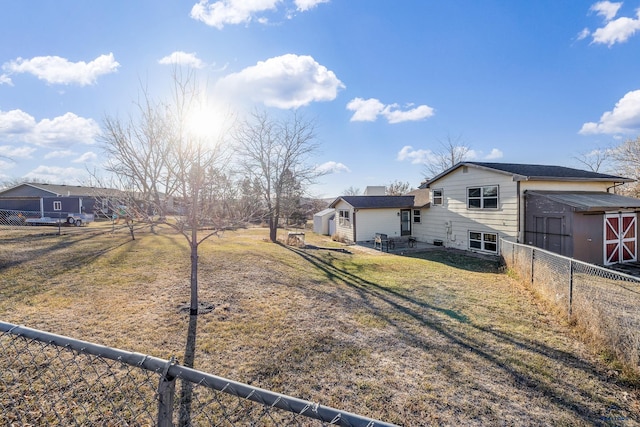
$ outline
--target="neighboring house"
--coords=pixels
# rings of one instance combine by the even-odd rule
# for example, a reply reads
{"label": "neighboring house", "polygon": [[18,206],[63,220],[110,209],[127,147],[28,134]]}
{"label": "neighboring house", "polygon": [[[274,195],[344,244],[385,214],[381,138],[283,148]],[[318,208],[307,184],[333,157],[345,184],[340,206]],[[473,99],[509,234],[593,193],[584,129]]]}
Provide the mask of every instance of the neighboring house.
{"label": "neighboring house", "polygon": [[32,212],[37,216],[48,216],[63,215],[69,213],[94,213],[102,209],[103,202],[105,210],[110,203],[106,203],[108,198],[116,198],[123,194],[117,190],[78,186],[32,183],[24,183],[19,185],[0,191],[0,210],[11,210]]}
{"label": "neighboring house", "polygon": [[[616,186],[633,181],[627,178],[557,166],[497,163],[461,162],[430,180],[427,185],[431,192],[431,202],[420,223],[415,225],[412,233],[420,241],[435,243],[450,247],[492,254],[499,254],[499,241],[501,237],[520,242],[537,244],[559,253],[591,261],[598,257],[600,263],[605,262],[605,245],[611,245],[610,250],[621,245],[632,246],[623,236],[637,236],[634,199],[624,198],[606,198]],[[585,249],[570,224],[582,227],[586,222],[586,216],[568,222],[569,214],[565,217],[565,226],[558,228],[556,221],[557,215],[551,215],[542,208],[538,213],[531,212],[531,198],[528,213],[525,196],[534,192],[543,197],[544,192],[553,192],[569,206],[570,197],[588,191],[601,202],[584,205],[597,210],[601,218],[600,230],[604,230],[607,215],[620,212],[628,213],[630,219],[622,220],[628,227],[633,221],[633,231],[626,234],[617,229],[618,240],[617,244],[612,243],[613,238],[607,239],[600,248]],[[556,246],[543,243],[558,231],[572,236],[573,245]],[[586,213],[588,208],[574,208]]]}
{"label": "neighboring house", "polygon": [[[350,242],[361,242],[374,240],[376,233],[387,234],[389,238],[404,236],[411,237],[414,224],[419,224],[422,220],[422,205],[416,205],[416,198],[426,201],[428,197],[416,197],[416,194],[398,196],[373,196],[369,195],[359,196],[340,196],[330,204],[330,208],[335,208],[335,234],[339,239]],[[426,194],[429,190],[419,190],[421,194]]]}

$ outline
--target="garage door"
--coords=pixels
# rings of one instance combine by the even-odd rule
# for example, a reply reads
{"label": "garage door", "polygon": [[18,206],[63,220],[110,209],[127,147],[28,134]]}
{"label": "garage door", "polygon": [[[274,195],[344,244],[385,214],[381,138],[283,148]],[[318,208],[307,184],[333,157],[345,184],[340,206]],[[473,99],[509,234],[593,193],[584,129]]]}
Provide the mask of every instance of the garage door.
{"label": "garage door", "polygon": [[616,263],[637,261],[636,213],[615,213],[615,214],[605,214],[604,233],[604,265],[610,265]]}

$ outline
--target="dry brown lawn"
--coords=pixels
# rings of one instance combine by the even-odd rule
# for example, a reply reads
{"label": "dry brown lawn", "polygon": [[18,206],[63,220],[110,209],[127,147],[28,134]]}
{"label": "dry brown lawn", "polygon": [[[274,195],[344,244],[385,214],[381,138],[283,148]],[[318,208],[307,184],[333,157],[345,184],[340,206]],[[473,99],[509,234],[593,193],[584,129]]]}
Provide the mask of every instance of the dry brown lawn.
{"label": "dry brown lawn", "polygon": [[[495,263],[447,251],[426,252],[415,256],[398,256],[352,246],[345,247],[309,232],[306,240],[316,248],[301,249],[267,242],[268,231],[260,228],[226,233],[202,244],[200,262],[200,298],[215,305],[213,312],[199,316],[195,368],[224,377],[400,425],[640,425],[638,381],[620,373],[576,338],[576,334],[514,279],[498,271]],[[0,320],[162,358],[183,355],[189,317],[178,308],[189,301],[189,254],[184,238],[167,229],[140,231],[133,242],[125,229],[112,234],[107,226],[95,224],[83,229],[65,229],[60,237],[47,228],[0,229]]]}

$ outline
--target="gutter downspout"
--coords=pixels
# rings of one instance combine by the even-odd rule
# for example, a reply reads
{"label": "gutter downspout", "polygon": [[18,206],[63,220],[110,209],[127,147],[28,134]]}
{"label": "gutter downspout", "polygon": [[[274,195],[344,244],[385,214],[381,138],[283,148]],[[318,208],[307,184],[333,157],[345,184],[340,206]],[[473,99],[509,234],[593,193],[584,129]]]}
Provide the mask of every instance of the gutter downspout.
{"label": "gutter downspout", "polygon": [[614,181],[614,185],[606,188],[607,193],[610,193],[610,189],[612,189],[614,190],[613,194],[616,194],[615,189],[616,187],[624,185],[624,182],[619,183],[615,183]]}

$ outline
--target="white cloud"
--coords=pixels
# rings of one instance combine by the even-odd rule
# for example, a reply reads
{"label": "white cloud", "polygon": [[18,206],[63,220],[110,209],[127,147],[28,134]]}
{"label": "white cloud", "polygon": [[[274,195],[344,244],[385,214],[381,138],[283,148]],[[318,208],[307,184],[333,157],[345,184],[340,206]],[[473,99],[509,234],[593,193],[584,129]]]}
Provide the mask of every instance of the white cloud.
{"label": "white cloud", "polygon": [[15,60],[5,63],[2,67],[6,72],[13,73],[28,73],[34,75],[39,79],[51,84],[78,84],[82,86],[94,84],[100,75],[116,72],[120,64],[114,60],[114,55],[111,53],[107,55],[102,55],[88,63],[81,61],[73,63],[66,59],[58,56],[42,56],[29,59],[18,58]]}
{"label": "white cloud", "polygon": [[627,93],[617,102],[612,111],[608,111],[603,113],[598,123],[592,122],[588,122],[583,125],[579,132],[581,134],[605,134],[628,133],[634,133],[640,130],[640,90],[636,90]]}
{"label": "white cloud", "polygon": [[[190,14],[191,18],[201,21],[207,25],[222,29],[225,24],[237,24],[248,23],[255,18],[257,14],[270,10],[275,10],[277,5],[282,0],[222,0],[211,3],[207,0],[201,0],[193,6]],[[257,18],[260,22],[264,23],[266,18]]]}
{"label": "white cloud", "polygon": [[323,174],[331,174],[336,173],[347,172],[347,173],[351,172],[349,168],[344,164],[333,161],[328,161],[316,167],[316,171]]}
{"label": "white cloud", "polygon": [[13,83],[9,75],[5,74],[1,74],[0,77],[0,85],[7,84],[5,85],[13,86]]}
{"label": "white cloud", "polygon": [[347,104],[347,109],[355,112],[349,121],[375,121],[385,108],[385,105],[375,98],[371,98],[366,100],[361,98],[355,98]]}
{"label": "white cloud", "polygon": [[8,145],[0,146],[0,156],[7,157],[13,159],[15,158],[28,159],[32,157],[32,155],[36,150],[35,148],[26,146],[20,147],[16,147]]}
{"label": "white cloud", "polygon": [[397,109],[398,104],[392,104],[386,105],[374,98],[365,99],[359,98],[355,98],[348,103],[346,108],[354,113],[349,121],[373,121],[377,120],[378,116],[382,116],[386,118],[389,123],[393,124],[408,121],[419,121],[434,115],[434,109],[426,105],[423,105],[403,111]]}
{"label": "white cloud", "polygon": [[97,154],[91,151],[87,152],[86,152],[79,157],[73,160],[72,162],[75,163],[81,163],[94,162],[98,158]]}
{"label": "white cloud", "polygon": [[431,150],[426,149],[415,149],[411,146],[405,146],[398,152],[396,160],[401,161],[409,160],[413,164],[424,164],[429,163],[434,160],[435,156]]}
{"label": "white cloud", "polygon": [[298,11],[303,12],[312,9],[318,5],[319,4],[323,3],[327,3],[331,0],[295,0],[295,4],[297,8]]}
{"label": "white cloud", "polygon": [[490,153],[485,156],[484,157],[485,160],[493,160],[503,158],[504,154],[502,151],[496,148],[493,148]]}
{"label": "white cloud", "polygon": [[590,35],[590,31],[588,28],[584,28],[577,36],[576,39],[578,40],[582,40],[586,38]]}
{"label": "white cloud", "polygon": [[9,141],[28,143],[43,147],[64,148],[76,143],[92,144],[100,131],[99,125],[92,119],[82,118],[70,112],[52,119],[44,119],[37,123],[31,115],[20,110],[13,110],[8,112],[0,112],[0,138]]}
{"label": "white cloud", "polygon": [[74,151],[68,150],[57,150],[47,153],[44,157],[44,159],[61,158],[65,158],[70,157],[76,154]]}
{"label": "white cloud", "polygon": [[622,17],[615,20],[611,21],[604,27],[596,29],[593,33],[593,43],[606,44],[610,47],[614,44],[627,41],[636,31],[640,30],[640,18],[637,19]]}
{"label": "white cloud", "polygon": [[594,4],[590,7],[590,11],[596,12],[600,16],[602,16],[607,22],[614,18],[622,5],[622,2],[617,2],[601,1]]}
{"label": "white cloud", "polygon": [[0,135],[4,135],[21,134],[29,132],[35,127],[36,123],[34,118],[28,114],[20,110],[12,110],[7,112],[0,111]]}
{"label": "white cloud", "polygon": [[[0,159],[0,171],[6,171],[10,169],[15,167],[15,164],[11,162]],[[8,175],[2,174],[0,174],[0,177],[4,178],[8,178]]]}
{"label": "white cloud", "polygon": [[195,53],[188,53],[181,51],[175,51],[169,55],[164,57],[158,61],[160,64],[167,65],[183,65],[199,69],[204,67],[203,61],[199,59]]}
{"label": "white cloud", "polygon": [[330,101],[335,99],[339,90],[345,87],[333,72],[318,63],[310,56],[300,56],[292,54],[288,54],[272,58],[262,61],[239,72],[230,74],[219,80],[216,85],[216,89],[224,96],[236,101],[245,99],[273,107],[284,109],[297,108],[318,101]]}
{"label": "white cloud", "polygon": [[83,169],[70,167],[66,168],[54,166],[49,166],[41,165],[24,175],[24,178],[28,180],[39,180],[45,182],[53,182],[61,184],[68,184],[81,182],[87,178],[87,172]]}
{"label": "white cloud", "polygon": [[596,13],[603,18],[605,25],[591,32],[587,29],[583,29],[578,36],[578,40],[585,39],[588,35],[592,35],[592,43],[599,44],[605,44],[610,47],[616,43],[620,43],[625,42],[638,31],[640,30],[640,8],[636,12],[636,18],[626,17],[622,17],[614,19],[622,5],[621,2],[600,1],[591,6],[590,10]]}

